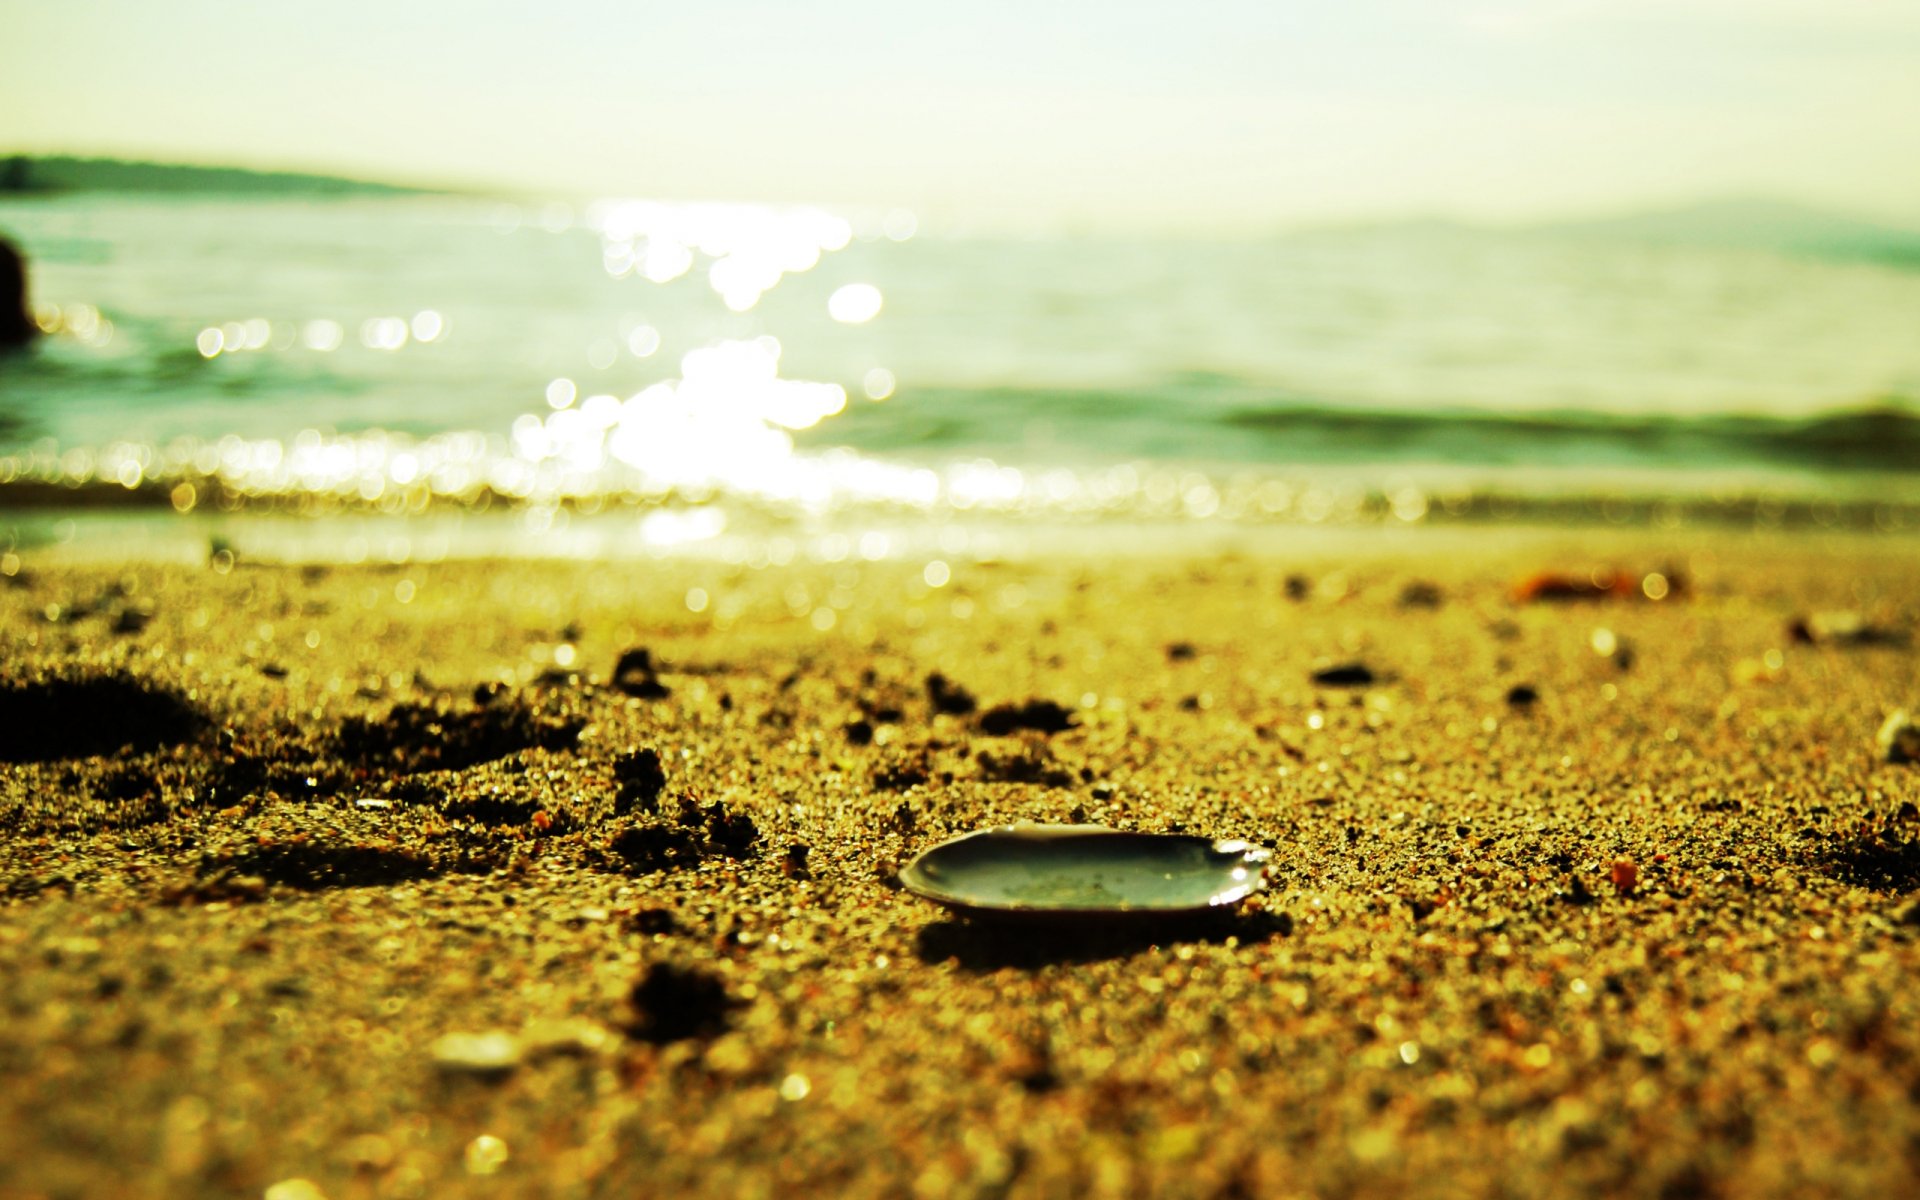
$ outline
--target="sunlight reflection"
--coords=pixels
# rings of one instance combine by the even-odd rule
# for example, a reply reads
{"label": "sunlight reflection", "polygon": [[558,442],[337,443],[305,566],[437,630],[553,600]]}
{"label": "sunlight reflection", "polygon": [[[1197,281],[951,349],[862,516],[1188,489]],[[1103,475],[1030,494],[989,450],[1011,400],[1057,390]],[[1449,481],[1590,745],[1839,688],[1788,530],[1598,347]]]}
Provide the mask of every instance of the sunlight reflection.
{"label": "sunlight reflection", "polygon": [[842,249],[851,242],[852,228],[846,220],[820,209],[743,204],[677,203],[639,200],[606,200],[593,205],[586,214],[586,224],[601,234],[604,269],[616,279],[635,272],[654,283],[669,283],[694,269],[696,253],[708,261],[706,272],[709,284],[732,312],[748,312],[787,275],[811,271],[823,254]]}
{"label": "sunlight reflection", "polygon": [[410,326],[412,336],[416,341],[429,343],[438,340],[446,331],[447,325],[444,317],[441,313],[430,309],[417,312],[412,319]]}
{"label": "sunlight reflection", "polygon": [[852,283],[837,289],[829,298],[827,307],[830,316],[836,321],[848,324],[863,324],[875,318],[881,310],[883,302],[882,294],[877,287],[866,283]]}
{"label": "sunlight reflection", "polygon": [[344,340],[344,330],[339,322],[323,318],[307,322],[302,333],[302,340],[308,348],[321,352],[330,352],[339,348]]}

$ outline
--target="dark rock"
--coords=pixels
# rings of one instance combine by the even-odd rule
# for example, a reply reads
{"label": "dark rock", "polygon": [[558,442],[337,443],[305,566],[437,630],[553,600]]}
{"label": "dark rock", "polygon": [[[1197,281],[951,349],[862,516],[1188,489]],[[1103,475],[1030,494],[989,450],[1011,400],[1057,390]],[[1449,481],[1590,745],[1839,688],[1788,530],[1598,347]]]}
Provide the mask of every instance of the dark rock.
{"label": "dark rock", "polygon": [[1506,700],[1509,705],[1519,708],[1529,708],[1539,699],[1539,693],[1533,686],[1526,684],[1519,684],[1511,688],[1506,695]]}
{"label": "dark rock", "polygon": [[874,727],[870,722],[864,719],[857,719],[845,725],[845,733],[849,742],[857,746],[866,746],[871,745],[874,739]]}
{"label": "dark rock", "polygon": [[1167,658],[1171,661],[1189,661],[1195,658],[1197,652],[1195,647],[1191,642],[1181,641],[1170,644],[1166,648]]}
{"label": "dark rock", "polygon": [[1289,600],[1296,602],[1303,601],[1309,597],[1312,591],[1312,581],[1304,575],[1295,573],[1287,576],[1284,583],[1285,594]]}

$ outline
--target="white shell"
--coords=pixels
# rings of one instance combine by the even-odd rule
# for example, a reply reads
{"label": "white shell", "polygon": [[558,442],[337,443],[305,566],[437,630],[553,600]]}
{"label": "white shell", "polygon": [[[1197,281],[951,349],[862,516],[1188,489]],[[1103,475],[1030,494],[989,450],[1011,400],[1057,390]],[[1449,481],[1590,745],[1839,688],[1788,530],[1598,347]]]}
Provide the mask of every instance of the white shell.
{"label": "white shell", "polygon": [[1232,906],[1264,887],[1264,865],[1271,852],[1239,839],[1219,840],[1196,835],[1125,832],[1092,825],[1020,825],[990,829],[948,840],[921,853],[899,875],[904,886],[915,894],[956,909],[984,914],[1109,915],[1113,914],[1168,915],[1197,913]]}

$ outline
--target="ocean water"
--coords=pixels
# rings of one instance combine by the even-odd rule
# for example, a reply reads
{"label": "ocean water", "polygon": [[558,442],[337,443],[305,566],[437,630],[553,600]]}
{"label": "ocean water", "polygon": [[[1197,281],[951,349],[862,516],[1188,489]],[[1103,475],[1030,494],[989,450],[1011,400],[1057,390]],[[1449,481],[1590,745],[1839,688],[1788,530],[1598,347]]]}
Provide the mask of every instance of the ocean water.
{"label": "ocean water", "polygon": [[31,354],[0,361],[0,505],[392,513],[488,508],[595,511],[633,506],[699,517],[674,528],[712,531],[737,511],[810,516],[877,508],[898,513],[1150,514],[1184,520],[1431,520],[1533,512],[1618,519],[1815,519],[1889,528],[1920,527],[1920,273],[1910,263],[1770,250],[1408,225],[1247,239],[995,238],[920,227],[911,213],[661,203],[529,204],[460,197],[218,199],[77,194],[0,203],[0,230],[30,256],[34,300],[51,335]]}

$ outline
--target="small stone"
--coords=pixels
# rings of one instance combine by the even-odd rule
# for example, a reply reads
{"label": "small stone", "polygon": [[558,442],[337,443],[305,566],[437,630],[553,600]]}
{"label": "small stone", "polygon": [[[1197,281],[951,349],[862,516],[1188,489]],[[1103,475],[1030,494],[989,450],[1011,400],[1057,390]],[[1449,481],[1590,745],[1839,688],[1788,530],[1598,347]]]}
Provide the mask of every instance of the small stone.
{"label": "small stone", "polygon": [[1890,714],[1877,733],[1877,745],[1888,763],[1911,763],[1920,762],[1920,724],[1916,724],[1909,712],[1903,708]]}
{"label": "small stone", "polygon": [[467,1145],[464,1155],[465,1168],[470,1175],[485,1176],[496,1174],[511,1158],[507,1144],[495,1135],[484,1134],[475,1138]]}
{"label": "small stone", "polygon": [[432,1043],[431,1053],[437,1067],[446,1072],[479,1075],[500,1075],[512,1071],[521,1062],[522,1048],[519,1040],[509,1033],[497,1030],[477,1033],[454,1032],[443,1035]]}
{"label": "small stone", "polygon": [[1530,708],[1539,698],[1539,694],[1536,688],[1527,684],[1519,684],[1511,688],[1506,695],[1506,700],[1509,705],[1518,708]]}

